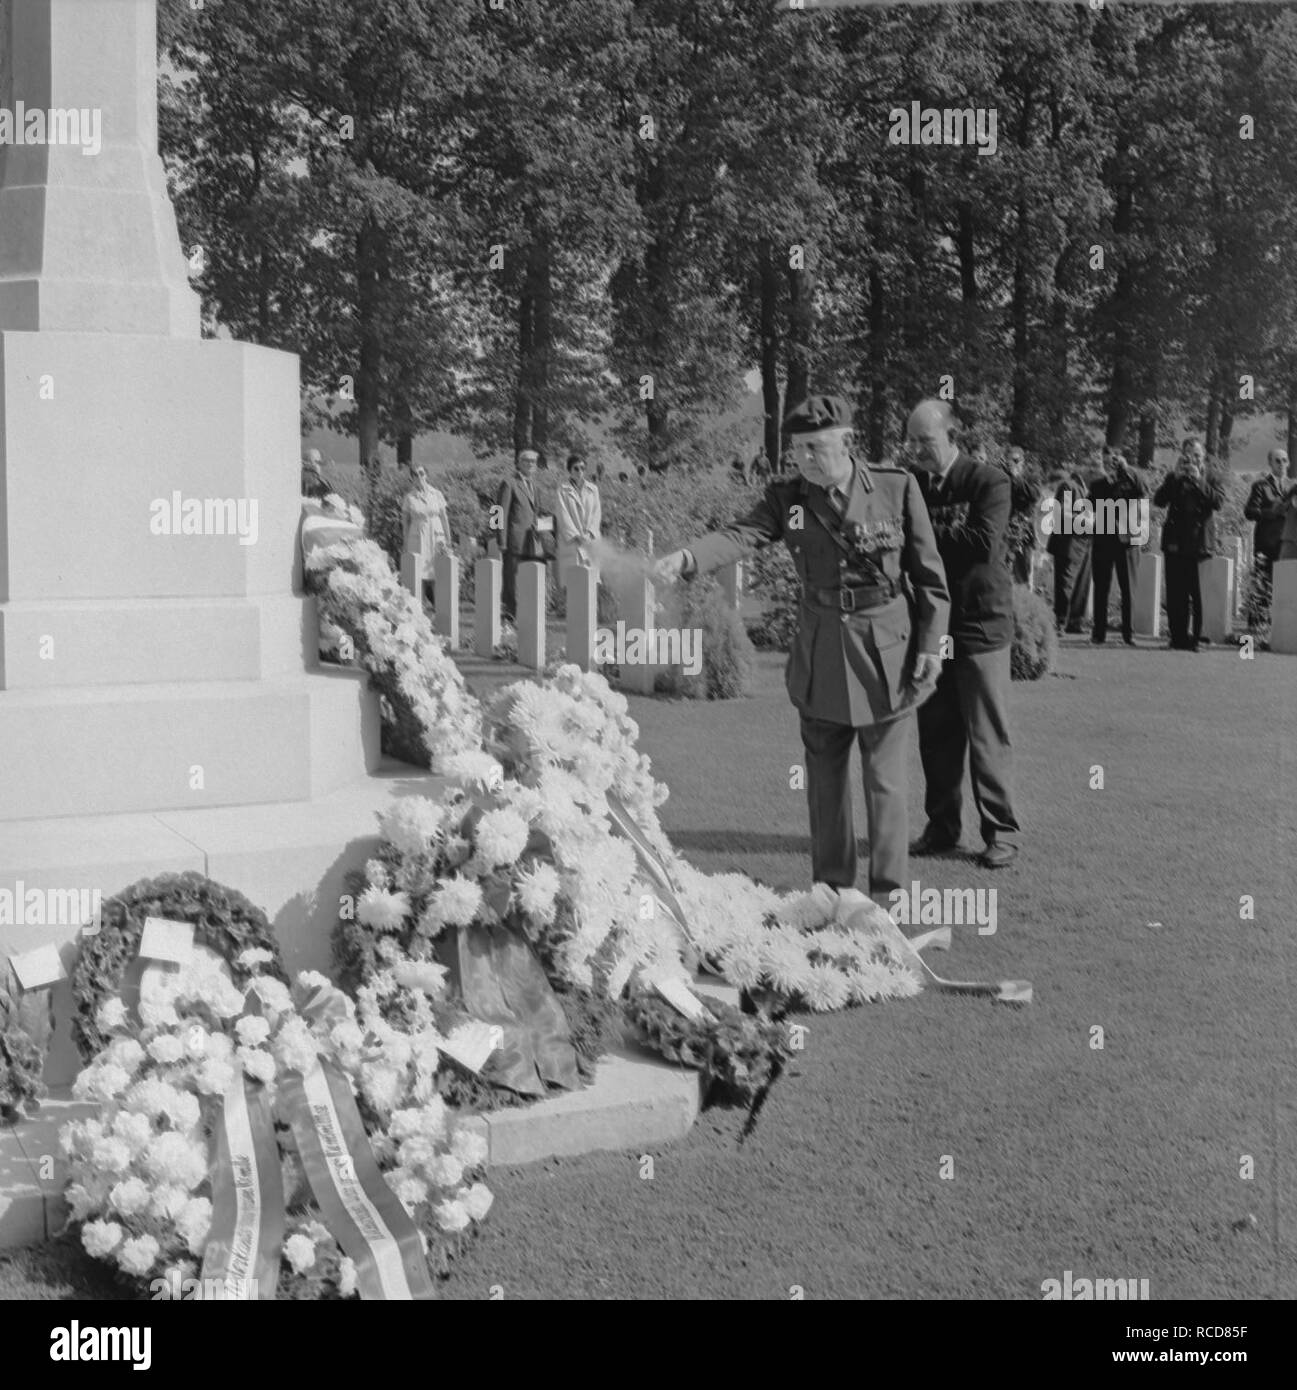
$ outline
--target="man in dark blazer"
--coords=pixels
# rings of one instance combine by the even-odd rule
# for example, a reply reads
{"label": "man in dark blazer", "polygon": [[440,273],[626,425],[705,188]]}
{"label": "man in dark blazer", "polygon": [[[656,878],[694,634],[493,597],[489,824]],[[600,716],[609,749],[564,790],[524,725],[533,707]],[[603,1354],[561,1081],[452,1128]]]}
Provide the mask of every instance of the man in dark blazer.
{"label": "man in dark blazer", "polygon": [[791,554],[801,584],[799,622],[786,669],[787,691],[801,718],[814,880],[844,889],[855,886],[857,855],[849,777],[852,745],[860,745],[869,829],[869,892],[881,906],[891,906],[890,893],[908,885],[906,747],[913,708],[930,695],[940,670],[939,645],[945,632],[949,604],[945,578],[916,480],[901,469],[866,465],[852,456],[851,408],[839,397],[811,396],[783,421],[797,475],[771,480],[758,504],[737,522],[659,560],[656,577],[666,580],[712,571],[752,550],[781,539]]}
{"label": "man in dark blazer", "polygon": [[1199,565],[1210,556],[1209,527],[1213,515],[1226,501],[1222,480],[1207,471],[1203,441],[1192,435],[1183,440],[1181,456],[1174,470],[1165,475],[1152,500],[1154,506],[1167,508],[1162,530],[1166,606],[1171,649],[1197,651],[1201,642],[1202,612]]}
{"label": "man in dark blazer", "polygon": [[505,480],[500,489],[492,518],[492,526],[499,531],[503,556],[502,613],[511,620],[515,618],[517,569],[522,560],[544,560],[544,552],[537,533],[539,510],[535,481],[538,455],[535,450],[521,450],[517,456],[514,477]]}
{"label": "man in dark blazer", "polygon": [[931,399],[921,402],[909,418],[907,434],[950,588],[950,654],[944,662],[934,695],[918,712],[920,751],[925,775],[927,826],[910,853],[937,854],[957,849],[962,832],[962,784],[967,760],[985,848],[980,861],[987,867],[1005,867],[1017,858],[1017,845],[1007,838],[1020,831],[1011,795],[1011,748],[1007,708],[1010,679],[1010,650],[1014,629],[1013,584],[1006,547],[1011,507],[1010,479],[1002,470],[976,463],[962,453],[953,439],[959,425],[947,402]]}
{"label": "man in dark blazer", "polygon": [[[1132,619],[1133,596],[1137,578],[1141,543],[1147,540],[1147,488],[1117,449],[1106,449],[1102,456],[1103,474],[1090,486],[1090,498],[1095,508],[1095,525],[1091,543],[1094,592],[1091,643],[1102,644],[1106,641],[1108,608],[1112,577],[1115,571],[1120,593],[1122,638],[1126,645],[1134,646]],[[1138,515],[1142,510],[1144,524],[1142,532],[1138,524]]]}

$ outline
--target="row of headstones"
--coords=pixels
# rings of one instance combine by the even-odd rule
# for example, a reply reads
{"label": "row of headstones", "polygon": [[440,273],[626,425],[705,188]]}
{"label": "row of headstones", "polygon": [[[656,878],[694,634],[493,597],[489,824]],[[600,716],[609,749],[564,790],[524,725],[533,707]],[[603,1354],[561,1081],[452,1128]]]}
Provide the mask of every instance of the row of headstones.
{"label": "row of headstones", "polygon": [[[1242,613],[1247,598],[1241,544],[1235,557],[1219,556],[1200,561],[1200,585],[1203,615],[1203,634],[1213,643],[1224,643],[1233,631],[1234,619]],[[1137,634],[1156,637],[1162,634],[1164,570],[1162,554],[1146,551],[1140,555],[1132,604],[1132,627]],[[1297,560],[1276,561],[1273,570],[1271,609],[1272,618],[1271,651],[1297,655]],[[1035,569],[1044,562],[1040,555],[1033,561],[1033,585],[1035,589]],[[1093,584],[1086,613],[1092,617]]]}
{"label": "row of headstones", "polygon": [[[519,664],[541,670],[547,661],[546,601],[547,565],[541,562],[524,561],[519,563],[516,582],[515,621]],[[566,592],[565,659],[585,670],[593,669],[597,628],[598,573],[585,565],[567,568],[562,578]],[[490,554],[474,561],[473,649],[478,656],[490,658],[501,644],[502,620],[503,560]],[[433,560],[434,607],[433,627],[454,652],[460,648],[460,557],[450,552],[440,552]],[[628,631],[648,631],[656,626],[654,588],[650,578],[630,576],[614,587],[618,617]],[[637,693],[651,694],[659,666],[638,665],[622,667],[621,686]],[[422,595],[426,564],[421,554],[407,553],[402,556],[401,578],[403,586],[416,597]],[[730,602],[738,609],[742,592],[742,567],[738,561],[718,572],[717,577]]]}
{"label": "row of headstones", "polygon": [[[1200,562],[1204,636],[1214,643],[1226,642],[1246,599],[1238,557],[1218,556]],[[515,615],[519,664],[541,670],[547,661],[546,600],[547,566],[540,562],[521,562],[518,567]],[[575,566],[565,572],[566,605],[565,658],[587,671],[593,667],[597,626],[597,574],[589,567]],[[490,658],[501,644],[503,561],[494,555],[475,561],[474,650],[480,656]],[[1131,616],[1136,634],[1160,637],[1163,620],[1163,556],[1144,551],[1139,560]],[[1297,654],[1297,561],[1278,561],[1273,570],[1271,650],[1282,653]],[[445,551],[434,558],[435,613],[432,625],[455,651],[460,646],[460,558]],[[614,589],[618,616],[627,629],[647,631],[655,626],[654,586],[646,576],[625,579]],[[622,685],[640,693],[651,693],[657,667],[633,665],[622,670]],[[419,554],[405,554],[402,565],[402,583],[412,594],[422,594],[425,563]],[[741,565],[735,563],[717,575],[731,603],[738,608],[742,591]],[[1092,613],[1093,587],[1086,613]]]}

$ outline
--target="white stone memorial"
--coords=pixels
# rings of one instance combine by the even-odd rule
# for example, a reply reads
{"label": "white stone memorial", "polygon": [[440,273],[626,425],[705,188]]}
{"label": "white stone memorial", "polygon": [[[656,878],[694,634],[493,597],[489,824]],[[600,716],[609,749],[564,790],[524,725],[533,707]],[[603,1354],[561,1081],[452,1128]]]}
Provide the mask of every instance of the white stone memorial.
{"label": "white stone memorial", "polygon": [[435,600],[434,631],[446,640],[449,650],[453,652],[459,649],[460,595],[460,581],[459,558],[451,552],[443,550],[437,554],[434,560],[434,592]]}
{"label": "white stone memorial", "polygon": [[1134,633],[1157,638],[1162,632],[1163,556],[1146,550],[1139,557],[1132,606],[1132,625]]}
{"label": "white stone memorial", "polygon": [[1210,642],[1218,644],[1225,642],[1233,632],[1233,597],[1235,568],[1233,560],[1221,555],[1201,561],[1199,570],[1203,617],[1203,634]]}
{"label": "white stone memorial", "polygon": [[566,659],[586,671],[592,670],[595,636],[597,625],[597,580],[594,570],[588,566],[577,565],[569,568],[565,576],[566,600]]}
{"label": "white stone memorial", "polygon": [[546,626],[545,622],[546,578],[546,565],[540,562],[524,561],[518,565],[517,582],[516,626],[519,663],[536,670],[544,669],[546,657]]}
{"label": "white stone memorial", "polygon": [[480,657],[491,658],[501,639],[501,612],[503,569],[503,560],[491,554],[476,561],[474,571],[474,651]]}
{"label": "white stone memorial", "polygon": [[[291,968],[329,968],[329,938],[345,876],[376,848],[375,812],[412,789],[410,768],[396,764],[379,774],[379,709],[361,671],[319,667],[315,604],[303,595],[299,542],[299,376],[296,356],[223,338],[204,340],[156,145],[156,0],[9,0],[0,7],[0,106],[91,111],[101,123],[98,152],[61,144],[0,147],[0,883],[43,889],[97,888],[105,898],[145,876],[193,869],[240,890],[269,914]],[[0,956],[73,939],[76,922],[0,926]],[[52,1054],[49,1080],[66,1081],[74,1063],[68,1048]]]}
{"label": "white stone memorial", "polygon": [[401,554],[401,585],[422,604],[423,598],[423,583],[425,576],[425,564],[423,555],[419,552],[406,551]]}
{"label": "white stone memorial", "polygon": [[1273,569],[1271,647],[1272,652],[1286,654],[1297,654],[1297,560],[1281,560],[1275,562]]}

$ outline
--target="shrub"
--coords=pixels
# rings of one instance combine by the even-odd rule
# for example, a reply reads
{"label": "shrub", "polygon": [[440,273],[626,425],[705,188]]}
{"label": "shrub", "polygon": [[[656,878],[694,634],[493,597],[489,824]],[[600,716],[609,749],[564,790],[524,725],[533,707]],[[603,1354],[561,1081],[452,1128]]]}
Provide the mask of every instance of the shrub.
{"label": "shrub", "polygon": [[705,578],[684,586],[680,619],[680,627],[701,629],[702,668],[697,675],[690,675],[677,668],[662,674],[654,684],[658,690],[692,699],[733,699],[747,694],[750,690],[753,662],[753,649],[739,616],[716,581]]}
{"label": "shrub", "polygon": [[1057,654],[1057,635],[1052,610],[1043,598],[1022,585],[1014,585],[1014,632],[1011,650],[1011,676],[1013,680],[1038,680],[1053,669]]}
{"label": "shrub", "polygon": [[745,584],[749,593],[763,602],[764,610],[761,618],[750,625],[749,632],[755,647],[763,650],[788,651],[797,629],[800,598],[800,584],[792,558],[783,544],[767,546],[744,561]]}

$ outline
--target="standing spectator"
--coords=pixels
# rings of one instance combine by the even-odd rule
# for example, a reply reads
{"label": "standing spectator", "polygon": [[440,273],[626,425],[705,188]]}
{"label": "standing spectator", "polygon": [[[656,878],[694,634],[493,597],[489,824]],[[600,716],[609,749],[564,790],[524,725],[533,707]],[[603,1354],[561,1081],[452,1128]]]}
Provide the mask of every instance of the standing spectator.
{"label": "standing spectator", "polygon": [[1252,485],[1244,509],[1244,518],[1254,521],[1252,573],[1245,608],[1245,618],[1250,632],[1269,624],[1274,562],[1279,558],[1286,518],[1297,487],[1297,482],[1287,478],[1289,462],[1286,450],[1272,447],[1267,458],[1269,472]]}
{"label": "standing spectator", "polygon": [[1014,629],[1013,585],[1005,554],[1012,496],[1009,481],[1002,470],[977,464],[954,443],[957,423],[947,403],[931,399],[920,402],[908,420],[907,434],[915,453],[920,482],[948,582],[951,604],[949,629],[954,655],[943,661],[935,692],[918,713],[920,752],[925,777],[927,826],[910,851],[917,855],[942,853],[958,847],[962,826],[962,788],[967,761],[985,849],[980,862],[988,868],[1006,867],[1017,858],[1017,845],[1005,840],[1020,830],[1012,804],[1011,744],[1008,723],[1011,642]]}
{"label": "standing spectator", "polygon": [[1007,451],[1003,468],[1010,478],[1011,496],[1011,511],[1008,538],[1008,550],[1010,566],[1015,582],[1030,586],[1032,571],[1032,553],[1036,544],[1036,521],[1041,483],[1040,475],[1027,462],[1024,450],[1018,446],[1011,446]]}
{"label": "standing spectator", "polygon": [[[1103,644],[1106,640],[1108,605],[1112,577],[1115,568],[1120,594],[1122,638],[1126,645],[1133,646],[1132,607],[1139,555],[1140,538],[1137,517],[1140,504],[1146,505],[1147,492],[1144,483],[1127,465],[1123,456],[1117,450],[1107,450],[1102,457],[1103,475],[1090,487],[1090,499],[1095,505],[1096,524],[1092,544],[1092,565],[1094,586],[1092,644]],[[1113,512],[1111,530],[1105,512]],[[1104,500],[1117,505],[1109,507],[1099,507]]]}
{"label": "standing spectator", "polygon": [[497,499],[496,514],[492,519],[492,527],[499,530],[502,542],[503,562],[502,613],[511,621],[515,620],[517,568],[522,560],[545,560],[544,549],[538,533],[539,511],[535,479],[538,457],[537,450],[523,449],[517,455],[514,476],[502,483]]}
{"label": "standing spectator", "polygon": [[1168,474],[1153,497],[1153,505],[1167,508],[1162,534],[1162,549],[1165,565],[1167,614],[1171,649],[1197,651],[1201,640],[1202,613],[1199,563],[1208,556],[1207,531],[1211,516],[1224,502],[1224,490],[1220,482],[1205,475],[1205,452],[1201,440],[1192,436],[1183,440],[1181,456],[1174,471]]}
{"label": "standing spectator", "polygon": [[1047,539],[1046,550],[1054,562],[1054,610],[1058,629],[1072,633],[1080,633],[1091,577],[1090,536],[1073,534],[1071,529],[1077,501],[1088,497],[1088,488],[1079,470],[1065,470],[1058,479],[1054,492],[1054,527]]}
{"label": "standing spectator", "polygon": [[598,573],[593,546],[601,537],[601,498],[597,487],[587,479],[587,463],[580,455],[571,454],[566,463],[568,478],[559,488],[557,517],[558,537],[558,582],[562,587],[568,570],[575,566],[586,566],[592,569],[597,583]]}
{"label": "standing spectator", "polygon": [[424,578],[423,583],[424,599],[435,604],[433,565],[436,555],[450,549],[452,544],[445,497],[441,491],[432,486],[422,465],[413,468],[414,484],[404,497],[401,510],[404,553],[419,554],[423,560]]}

